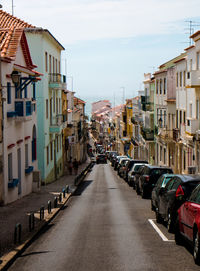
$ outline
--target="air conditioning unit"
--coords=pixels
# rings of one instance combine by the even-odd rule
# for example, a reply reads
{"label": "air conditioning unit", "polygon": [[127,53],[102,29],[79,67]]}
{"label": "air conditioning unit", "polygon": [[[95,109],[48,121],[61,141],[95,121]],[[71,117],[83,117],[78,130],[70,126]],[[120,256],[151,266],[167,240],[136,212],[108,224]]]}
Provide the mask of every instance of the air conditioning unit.
{"label": "air conditioning unit", "polygon": [[200,141],[200,130],[197,130],[196,133],[196,140],[199,141]]}

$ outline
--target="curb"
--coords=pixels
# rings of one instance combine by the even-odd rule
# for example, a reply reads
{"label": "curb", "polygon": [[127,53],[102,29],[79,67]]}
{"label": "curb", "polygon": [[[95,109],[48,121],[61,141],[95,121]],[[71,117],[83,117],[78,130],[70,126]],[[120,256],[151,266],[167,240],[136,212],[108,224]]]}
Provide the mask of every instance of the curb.
{"label": "curb", "polygon": [[93,167],[93,163],[90,163],[75,179],[75,183],[80,177],[80,179],[76,184],[76,188],[73,192],[66,195],[66,198],[63,198],[61,203],[60,203],[58,208],[53,208],[50,214],[47,214],[42,225],[39,226],[35,233],[33,233],[31,237],[27,239],[24,243],[18,246],[13,250],[6,254],[1,257],[0,262],[0,270],[3,271],[7,270],[13,263],[17,258],[18,256],[22,254],[25,250],[34,240],[45,228],[55,217],[60,211],[68,201],[70,198],[76,191],[81,182],[83,181],[87,174],[91,169]]}

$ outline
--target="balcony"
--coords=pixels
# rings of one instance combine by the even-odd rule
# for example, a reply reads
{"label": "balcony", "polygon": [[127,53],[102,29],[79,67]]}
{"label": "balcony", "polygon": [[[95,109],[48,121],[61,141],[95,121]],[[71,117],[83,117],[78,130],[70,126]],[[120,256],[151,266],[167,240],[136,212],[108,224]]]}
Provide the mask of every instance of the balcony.
{"label": "balcony", "polygon": [[173,129],[173,140],[177,142],[180,140],[180,130],[178,128],[174,128],[176,129]]}
{"label": "balcony", "polygon": [[198,129],[199,131],[199,120],[195,119],[187,119],[187,121],[186,132],[192,135],[193,134],[195,134]]}
{"label": "balcony", "polygon": [[194,71],[187,72],[186,85],[188,87],[196,87],[200,86],[200,70],[192,70]]}
{"label": "balcony", "polygon": [[29,167],[25,169],[25,174],[29,174],[33,171],[34,167],[33,166],[29,166]]}
{"label": "balcony", "polygon": [[50,73],[49,76],[49,88],[56,89],[66,89],[66,76],[64,75],[58,74],[60,73]]}
{"label": "balcony", "polygon": [[53,116],[50,118],[50,123],[49,132],[52,134],[60,134],[63,128],[63,115],[61,114],[57,114],[59,115]]}
{"label": "balcony", "polygon": [[154,139],[154,131],[152,130],[143,128],[141,131],[143,138],[147,141],[153,141]]}
{"label": "balcony", "polygon": [[13,188],[17,186],[19,182],[19,179],[12,179],[12,182],[11,179],[8,183],[8,188]]}
{"label": "balcony", "polygon": [[12,118],[15,117],[15,120],[18,121],[22,121],[31,120],[32,118],[32,103],[30,99],[26,99],[27,98],[23,99],[16,99],[15,102],[15,110],[13,111],[7,112],[7,116],[8,118]]}

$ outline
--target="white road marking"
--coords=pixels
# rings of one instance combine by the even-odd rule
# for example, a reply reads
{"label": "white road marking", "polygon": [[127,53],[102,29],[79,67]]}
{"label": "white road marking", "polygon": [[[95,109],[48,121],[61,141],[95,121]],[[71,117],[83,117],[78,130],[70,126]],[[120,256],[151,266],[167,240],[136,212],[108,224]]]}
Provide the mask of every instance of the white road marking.
{"label": "white road marking", "polygon": [[163,241],[168,242],[174,242],[174,240],[169,240],[162,232],[157,226],[154,222],[155,221],[152,221],[156,219],[148,219],[149,222],[152,226],[162,239]]}

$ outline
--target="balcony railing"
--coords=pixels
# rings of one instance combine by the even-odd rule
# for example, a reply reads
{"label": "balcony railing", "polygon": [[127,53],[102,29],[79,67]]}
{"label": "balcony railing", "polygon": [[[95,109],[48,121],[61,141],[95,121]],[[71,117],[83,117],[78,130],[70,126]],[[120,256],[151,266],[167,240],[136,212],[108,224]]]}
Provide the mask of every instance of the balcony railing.
{"label": "balcony railing", "polygon": [[154,131],[149,129],[145,129],[145,128],[141,130],[142,135],[144,139],[148,141],[149,140],[154,140]]}
{"label": "balcony railing", "polygon": [[186,85],[190,87],[195,87],[200,86],[200,70],[192,70],[194,71],[187,72]]}
{"label": "balcony railing", "polygon": [[66,87],[66,76],[64,75],[62,75],[58,73],[50,73],[49,76],[49,86],[52,88],[60,88],[65,89]]}
{"label": "balcony railing", "polygon": [[187,132],[190,134],[195,134],[198,129],[199,131],[199,120],[197,119],[187,119],[186,133]]}
{"label": "balcony railing", "polygon": [[32,118],[32,103],[30,99],[16,99],[15,102],[15,110],[13,111],[7,112],[7,117],[9,118],[16,117],[14,118],[18,121],[22,121],[27,120]]}
{"label": "balcony railing", "polygon": [[49,129],[50,133],[60,133],[62,131],[63,125],[62,126],[63,122],[63,115],[61,114],[57,114],[59,115],[53,116],[50,118],[50,125]]}

